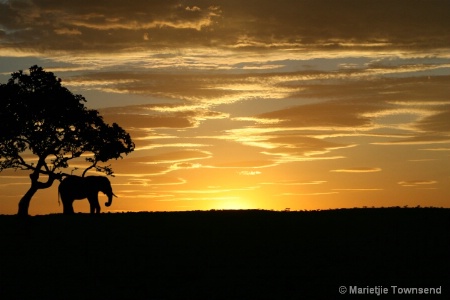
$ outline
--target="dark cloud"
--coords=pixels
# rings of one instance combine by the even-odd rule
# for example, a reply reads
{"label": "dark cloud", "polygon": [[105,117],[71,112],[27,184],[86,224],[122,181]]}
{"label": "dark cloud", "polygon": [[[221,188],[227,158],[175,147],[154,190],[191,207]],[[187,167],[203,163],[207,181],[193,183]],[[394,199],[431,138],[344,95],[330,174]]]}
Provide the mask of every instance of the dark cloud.
{"label": "dark cloud", "polygon": [[172,111],[156,111],[152,110],[156,105],[138,105],[136,106],[129,106],[98,109],[106,121],[110,123],[114,122],[119,124],[123,127],[138,133],[137,137],[146,136],[145,131],[157,128],[169,128],[173,129],[182,128],[190,128],[197,127],[202,120],[222,118],[226,116],[222,113],[205,109],[195,109],[171,112]]}
{"label": "dark cloud", "polygon": [[238,93],[230,89],[225,89],[220,86],[235,84],[242,82],[244,76],[234,75],[223,75],[187,73],[179,72],[170,73],[118,72],[93,72],[84,75],[70,78],[66,81],[69,85],[81,82],[87,86],[91,84],[97,84],[96,88],[100,90],[107,88],[111,88],[111,83],[114,90],[118,92],[123,92],[182,100],[193,101],[205,98],[222,97]]}
{"label": "dark cloud", "polygon": [[112,109],[106,109],[101,111],[106,122],[110,123],[114,122],[120,124],[125,128],[190,128],[195,126],[195,120],[192,118],[196,115],[192,112],[186,113],[181,113],[161,114],[157,115],[151,114],[123,113],[114,113]]}
{"label": "dark cloud", "polygon": [[333,127],[359,127],[371,125],[371,118],[363,116],[364,113],[375,112],[381,110],[379,105],[375,105],[367,103],[355,101],[331,101],[329,102],[298,106],[263,114],[262,114],[257,117],[264,119],[277,119],[281,121],[279,125],[289,127],[324,127],[328,128]]}
{"label": "dark cloud", "polygon": [[302,136],[280,135],[280,136],[267,139],[266,142],[272,144],[273,148],[263,151],[267,154],[281,156],[284,160],[288,161],[290,160],[294,161],[298,158],[312,157],[330,152],[330,150],[335,149],[350,147],[352,145],[345,145],[327,141],[320,139],[310,137]]}
{"label": "dark cloud", "polygon": [[417,127],[422,130],[429,132],[443,133],[447,133],[450,138],[450,105],[446,105],[440,112],[426,118],[425,118],[418,123]]}
{"label": "dark cloud", "polygon": [[[39,50],[77,50],[102,52],[120,51],[137,47],[158,47],[184,43],[197,42],[201,40],[198,32],[214,24],[213,19],[219,16],[219,11],[214,6],[195,6],[200,9],[187,9],[180,1],[135,1],[131,2],[115,1],[94,2],[90,1],[53,1],[35,0],[33,1],[12,1],[0,4],[0,28],[4,28],[8,34],[3,40],[14,44],[14,48],[19,48]],[[144,33],[148,38],[144,40]],[[153,41],[149,46],[148,41]]]}
{"label": "dark cloud", "polygon": [[139,48],[143,49],[167,47],[215,46],[244,48],[303,47],[330,49],[363,47],[437,48],[450,47],[449,19],[450,2],[435,0],[370,1],[352,0],[339,1],[329,0],[314,1],[304,0],[294,0],[278,2],[270,0],[251,0],[243,2],[236,0],[149,1],[145,0],[128,1],[77,1],[33,0],[29,1],[9,1],[0,3],[0,29],[4,32],[1,42],[4,48],[33,50],[52,50],[112,52]]}
{"label": "dark cloud", "polygon": [[[292,81],[288,78],[280,85],[293,88],[296,86],[305,88],[299,92],[292,94],[292,97],[312,97],[327,98],[364,99],[370,102],[404,101],[407,102],[419,101],[424,103],[438,101],[448,101],[448,96],[450,93],[449,76],[422,76],[406,77],[382,76],[384,70],[379,72],[379,78],[375,79],[370,74],[377,74],[377,72],[370,68],[349,71],[343,70],[336,72],[316,72],[317,81],[305,82],[300,80]],[[386,68],[386,73],[392,72],[393,75],[400,68],[395,67],[388,70]],[[325,83],[323,80],[319,81],[322,77],[329,80]],[[293,73],[291,78],[295,78]]]}
{"label": "dark cloud", "polygon": [[358,43],[382,42],[394,44],[393,46],[411,46],[428,47],[433,46],[426,43],[432,41],[435,46],[449,45],[449,33],[443,29],[449,27],[450,23],[447,12],[450,8],[450,3],[445,1],[423,1],[419,0],[407,1],[366,1],[354,0],[336,1],[332,0],[310,1],[285,1],[281,2],[252,0],[245,3],[240,10],[235,10],[235,2],[228,1],[222,6],[225,13],[232,10],[233,15],[225,15],[232,20],[238,20],[235,28],[244,28],[239,31],[244,32],[249,36],[260,42],[267,43],[270,36],[274,42],[279,41],[312,45],[316,44],[331,48],[351,42]]}
{"label": "dark cloud", "polygon": [[[359,75],[354,78],[350,77],[337,80],[329,80],[325,82],[304,82],[300,80],[290,81],[288,75],[281,85],[290,87],[293,91],[289,97],[295,99],[321,99],[318,103],[298,105],[257,115],[258,119],[272,119],[278,121],[277,125],[282,127],[301,128],[342,128],[371,129],[384,124],[376,122],[378,117],[400,114],[409,114],[417,116],[417,122],[413,125],[422,132],[450,132],[449,122],[450,114],[448,95],[450,88],[448,84],[449,76],[419,77],[395,78],[382,78],[376,79]],[[274,126],[270,124],[259,124],[259,127]],[[297,92],[293,89],[297,86],[302,89]],[[326,73],[322,74],[326,77]]]}
{"label": "dark cloud", "polygon": [[384,142],[374,143],[372,144],[385,145],[405,145],[426,144],[437,144],[446,143],[444,144],[450,143],[450,136],[446,135],[436,135],[428,134],[424,133],[426,134],[420,134],[416,136],[410,137],[406,137],[402,139],[392,140],[394,141]]}

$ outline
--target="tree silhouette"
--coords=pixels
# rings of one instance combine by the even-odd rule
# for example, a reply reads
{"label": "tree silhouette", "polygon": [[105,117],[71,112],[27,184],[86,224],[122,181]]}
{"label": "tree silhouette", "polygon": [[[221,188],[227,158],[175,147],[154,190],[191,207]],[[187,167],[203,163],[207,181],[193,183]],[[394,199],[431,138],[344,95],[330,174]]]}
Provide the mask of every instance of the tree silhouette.
{"label": "tree silhouette", "polygon": [[[6,84],[0,84],[0,172],[6,169],[25,170],[30,170],[31,186],[19,202],[18,209],[18,215],[28,215],[28,208],[32,197],[38,190],[50,187],[54,181],[68,175],[61,170],[69,167],[69,161],[78,158],[84,153],[89,166],[84,170],[83,175],[92,168],[107,175],[113,175],[113,171],[110,165],[99,166],[98,163],[104,163],[111,159],[116,159],[134,150],[134,145],[128,133],[115,123],[109,125],[104,122],[98,111],[86,108],[84,104],[86,98],[77,94],[73,94],[66,88],[61,85],[61,80],[51,72],[47,72],[42,68],[35,65],[29,68],[29,75],[21,71],[13,73]],[[40,175],[44,175],[44,181],[39,181]]]}

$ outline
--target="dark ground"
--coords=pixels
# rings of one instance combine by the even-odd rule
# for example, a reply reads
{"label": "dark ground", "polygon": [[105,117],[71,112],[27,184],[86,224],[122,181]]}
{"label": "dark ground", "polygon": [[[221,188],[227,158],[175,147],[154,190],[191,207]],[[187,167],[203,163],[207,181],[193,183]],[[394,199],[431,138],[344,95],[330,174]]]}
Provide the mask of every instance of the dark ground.
{"label": "dark ground", "polygon": [[[337,289],[341,286],[356,286],[442,287],[442,295],[416,295],[421,299],[449,299],[450,291],[450,209],[426,208],[384,208],[380,209],[354,209],[305,212],[233,211],[104,214],[97,216],[82,214],[71,216],[56,215],[38,216],[21,219],[15,216],[0,216],[0,299],[7,299],[217,299],[361,299],[378,297],[373,295],[341,295]],[[407,295],[398,296],[403,299],[415,299]]]}

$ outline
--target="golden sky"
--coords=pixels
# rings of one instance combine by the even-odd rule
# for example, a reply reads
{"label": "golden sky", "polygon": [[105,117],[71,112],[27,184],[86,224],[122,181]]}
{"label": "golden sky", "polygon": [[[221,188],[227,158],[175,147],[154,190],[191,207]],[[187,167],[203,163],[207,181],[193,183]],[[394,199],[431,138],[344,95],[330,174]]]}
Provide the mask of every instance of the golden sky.
{"label": "golden sky", "polygon": [[[397,1],[331,0],[262,0],[122,1],[0,0],[0,82],[5,83],[12,72],[37,64],[56,74],[71,91],[86,96],[88,108],[98,109],[108,123],[116,122],[130,133],[136,144],[136,150],[122,160],[111,161],[116,176],[111,179],[116,198],[110,208],[102,207],[102,211],[163,211],[217,209],[318,209],[372,206],[450,206],[450,0],[401,0]],[[26,172],[8,170],[0,173],[0,214],[16,214],[18,201],[31,185]],[[52,188],[39,191],[31,202],[30,214],[59,213],[56,183]],[[88,211],[87,201],[77,201],[75,211]],[[82,167],[81,161],[72,166]]]}

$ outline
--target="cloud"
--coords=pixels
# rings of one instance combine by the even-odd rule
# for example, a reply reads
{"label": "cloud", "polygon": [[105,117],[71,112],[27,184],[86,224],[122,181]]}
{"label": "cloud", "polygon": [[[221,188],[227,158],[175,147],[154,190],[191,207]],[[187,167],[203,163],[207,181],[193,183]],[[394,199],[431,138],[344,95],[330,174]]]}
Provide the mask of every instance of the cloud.
{"label": "cloud", "polygon": [[[243,6],[241,22],[235,25],[246,28],[247,35],[255,40],[264,41],[264,36],[276,36],[278,40],[291,41],[300,40],[304,43],[314,44],[332,48],[345,47],[346,44],[354,45],[370,43],[395,45],[404,44],[415,45],[419,44],[424,47],[423,40],[432,39],[444,44],[448,44],[444,40],[445,35],[438,27],[449,24],[444,15],[439,9],[449,9],[449,3],[438,5],[432,8],[423,6],[423,2],[419,1],[398,2],[394,3],[387,1],[370,2],[350,1],[343,3],[338,3],[334,1],[316,1],[312,2],[300,1],[290,1],[289,5],[283,5],[273,2],[264,1],[258,3],[257,9],[249,10],[250,6]],[[406,3],[411,6],[407,13],[404,9]],[[253,20],[253,24],[245,20]],[[287,36],[283,33],[290,32]],[[225,11],[229,6],[223,8]]]}
{"label": "cloud", "polygon": [[80,35],[82,34],[80,30],[75,29],[63,28],[57,28],[59,29],[54,29],[54,32],[59,35],[66,35],[73,36]]}
{"label": "cloud", "polygon": [[143,128],[189,128],[195,126],[195,122],[191,119],[189,115],[183,114],[175,114],[167,116],[141,115],[133,115],[131,114],[127,115],[113,114],[115,115],[108,114],[104,114],[104,119],[110,123],[115,122],[119,124],[124,127]]}
{"label": "cloud", "polygon": [[202,165],[198,163],[182,162],[184,163],[176,163],[170,166],[170,171],[173,171],[183,169],[197,169],[202,167]]}
{"label": "cloud", "polygon": [[172,199],[160,200],[155,200],[157,201],[168,202],[187,201],[225,201],[236,200],[240,200],[240,197],[234,196],[224,196],[222,197],[177,197]]}
{"label": "cloud", "polygon": [[450,136],[445,135],[439,136],[441,135],[427,135],[423,134],[425,135],[420,135],[412,137],[406,137],[402,139],[385,142],[377,142],[371,144],[378,145],[418,145],[435,144],[450,143]]}
{"label": "cloud", "polygon": [[[220,16],[220,10],[213,6],[193,6],[188,9],[171,0],[160,3],[153,1],[144,1],[140,0],[127,3],[121,1],[93,2],[87,1],[79,1],[76,5],[53,0],[49,1],[36,0],[32,2],[14,1],[0,4],[0,28],[6,28],[6,41],[15,48],[19,46],[25,49],[60,50],[71,52],[75,50],[92,51],[120,51],[138,46],[146,46],[135,37],[141,36],[147,30],[158,44],[176,44],[189,43],[193,40],[201,41],[200,34],[195,37],[186,38],[176,31],[189,31],[199,32],[208,27],[214,25],[214,19]],[[79,36],[75,43],[69,39],[75,34]]]}
{"label": "cloud", "polygon": [[190,149],[182,150],[170,152],[166,152],[159,154],[150,156],[146,156],[144,162],[149,164],[164,163],[177,163],[189,161],[196,160],[211,158],[211,153],[207,151],[196,150]]}
{"label": "cloud", "polygon": [[432,148],[420,149],[418,150],[427,151],[450,151],[450,147],[441,147],[439,148]]}
{"label": "cloud", "polygon": [[183,185],[187,183],[187,180],[179,177],[163,176],[165,175],[161,176],[153,176],[150,178],[151,180],[149,184],[150,184],[153,186],[166,186]]}
{"label": "cloud", "polygon": [[265,119],[276,119],[281,120],[278,126],[293,127],[324,127],[328,128],[339,127],[349,128],[358,127],[362,129],[371,125],[371,119],[362,115],[365,112],[379,111],[382,107],[368,103],[353,101],[328,101],[330,102],[314,104],[303,105],[259,115],[258,117]]}
{"label": "cloud", "polygon": [[429,132],[444,132],[450,134],[450,105],[446,105],[448,106],[443,107],[440,112],[436,113],[421,120],[417,125],[417,127],[421,130],[423,130]]}
{"label": "cloud", "polygon": [[426,162],[431,161],[435,161],[438,159],[413,159],[408,161],[413,162]]}
{"label": "cloud", "polygon": [[124,177],[139,178],[144,177],[161,175],[165,175],[171,171],[167,168],[162,166],[152,165],[151,166],[138,164],[126,164],[119,162],[114,162],[113,167],[114,172],[114,176],[119,178]]}
{"label": "cloud", "polygon": [[337,159],[343,157],[331,156],[321,156],[329,153],[333,150],[344,148],[352,147],[355,145],[345,145],[310,137],[300,136],[278,136],[280,137],[269,138],[264,142],[271,146],[262,152],[264,154],[277,157],[276,159],[279,163],[283,162],[284,163],[292,161],[301,161],[327,159]]}
{"label": "cloud", "polygon": [[333,192],[323,192],[305,193],[283,193],[278,196],[316,196],[329,195],[336,194],[340,193],[335,191]]}
{"label": "cloud", "polygon": [[[178,105],[167,105],[159,109],[174,110],[179,108],[181,104],[198,105],[205,107],[224,104],[230,104],[251,99],[281,99],[297,91],[298,87],[288,87],[277,85],[284,79],[278,76],[264,75],[223,73],[217,74],[191,71],[193,69],[200,70],[205,69],[209,70],[211,66],[217,67],[216,61],[205,62],[202,57],[208,53],[200,53],[196,59],[188,59],[181,57],[165,58],[167,65],[172,69],[177,67],[191,69],[182,71],[172,70],[173,72],[155,73],[143,70],[139,72],[120,72],[114,71],[92,72],[68,78],[65,82],[68,86],[82,87],[105,92],[122,93],[129,93],[176,101]],[[153,57],[146,57],[144,61],[151,61]],[[155,68],[165,69],[165,65]],[[224,64],[222,56],[219,63]],[[201,65],[196,62],[202,60]],[[137,69],[143,66],[136,66]],[[205,56],[205,60],[210,59]]]}
{"label": "cloud", "polygon": [[[328,155],[332,151],[356,146],[356,143],[337,143],[328,139],[343,137],[396,137],[401,139],[372,143],[383,145],[439,142],[446,143],[448,139],[445,134],[446,116],[436,112],[446,108],[448,102],[442,99],[448,76],[436,77],[432,80],[423,77],[378,79],[362,77],[348,78],[346,74],[365,74],[362,70],[354,71],[339,70],[331,72],[308,71],[265,74],[252,74],[185,72],[178,73],[128,72],[92,72],[69,78],[69,84],[98,85],[99,89],[115,90],[120,92],[141,94],[155,98],[155,104],[106,109],[101,111],[110,122],[117,122],[134,131],[139,136],[152,135],[151,129],[164,128],[180,129],[197,128],[206,120],[224,119],[232,129],[225,130],[225,135],[208,137],[212,139],[224,139],[263,149],[260,153],[270,157],[268,165],[298,161],[340,158],[344,156]],[[274,105],[263,107],[261,99],[283,99],[284,103],[297,103],[284,109],[273,110]],[[137,140],[138,149],[149,149],[165,145],[147,140]],[[424,130],[432,130],[431,123],[441,127],[441,132],[434,134],[434,138]],[[228,113],[211,110],[218,105],[229,105]],[[272,109],[272,111],[249,116],[255,109]],[[421,136],[414,136],[421,125]],[[403,130],[402,134],[392,134],[396,131]],[[316,100],[311,103],[306,102],[311,98]],[[214,167],[225,167],[215,163]],[[340,78],[336,84],[334,78]],[[248,122],[244,127],[241,122]],[[306,104],[298,105],[305,100]]]}
{"label": "cloud", "polygon": [[[243,161],[219,162],[214,163],[208,167],[212,168],[265,168],[273,166],[274,166],[274,162],[270,160],[249,160],[247,161]],[[242,175],[250,175],[248,173],[254,172],[251,175],[256,175],[256,172],[262,173],[259,171],[241,171],[245,173],[239,174]]]}
{"label": "cloud", "polygon": [[342,189],[332,189],[335,191],[366,191],[370,192],[373,191],[381,191],[385,189],[375,188],[344,188]]}
{"label": "cloud", "polygon": [[[171,163],[167,161],[157,163],[152,160],[156,157],[153,154],[148,156],[132,157],[128,157],[128,156],[123,159],[117,160],[113,162],[114,175],[117,177],[128,177],[142,181],[143,180],[149,180],[154,183],[155,178],[162,178],[160,177],[169,178],[165,176],[172,171],[171,167]],[[174,156],[180,159],[180,155],[176,155]],[[173,158],[173,161],[176,161],[176,158]]]}
{"label": "cloud", "polygon": [[383,170],[381,168],[367,167],[358,167],[358,168],[340,169],[330,170],[330,172],[345,173],[366,173],[379,172]]}
{"label": "cloud", "polygon": [[224,139],[241,143],[246,146],[261,148],[260,153],[265,155],[278,164],[296,161],[306,161],[343,158],[341,156],[322,156],[335,150],[357,146],[354,144],[347,144],[337,143],[314,137],[302,134],[302,128],[295,128],[287,131],[282,127],[266,127],[265,124],[259,124],[254,127],[239,128],[228,130]]}
{"label": "cloud", "polygon": [[187,6],[185,9],[186,11],[197,12],[202,10],[200,8],[196,6],[192,6],[192,7]]}
{"label": "cloud", "polygon": [[[122,194],[129,195],[129,198],[132,198],[132,196],[136,196],[136,198],[147,198],[146,196],[150,196],[148,198],[162,197],[164,198],[174,196],[168,192],[162,190],[172,187],[186,184],[187,182],[185,179],[181,178],[166,176],[164,175],[160,176],[156,176],[142,177],[123,177],[121,181],[124,183],[120,183],[114,182],[115,191],[119,191],[121,195]],[[160,190],[156,192],[157,188]]]}
{"label": "cloud", "polygon": [[328,181],[297,181],[292,180],[288,181],[284,181],[266,182],[260,184],[265,185],[273,185],[292,186],[313,185],[318,185],[326,183]]}
{"label": "cloud", "polygon": [[190,128],[197,127],[200,122],[209,119],[224,118],[228,116],[222,113],[194,107],[190,110],[183,110],[167,111],[158,109],[158,106],[152,105],[138,105],[136,106],[129,106],[99,109],[102,115],[107,122],[111,123],[115,122],[126,128],[145,130],[151,130],[155,128]]}
{"label": "cloud", "polygon": [[431,180],[412,180],[410,181],[402,181],[398,182],[398,184],[404,187],[414,187],[428,185],[433,185],[437,183],[437,181]]}
{"label": "cloud", "polygon": [[259,175],[262,173],[259,171],[242,171],[238,172],[239,175],[248,176],[252,176]]}
{"label": "cloud", "polygon": [[[189,47],[193,45],[214,46],[236,50],[261,49],[322,49],[331,50],[364,49],[436,49],[449,47],[449,35],[447,29],[450,25],[446,12],[450,9],[448,1],[438,1],[429,6],[418,0],[364,2],[352,0],[341,3],[329,0],[313,1],[300,1],[290,0],[280,3],[269,0],[251,1],[215,1],[197,0],[185,5],[176,0],[158,1],[137,0],[130,2],[115,0],[94,2],[85,0],[70,2],[36,0],[32,1],[12,1],[0,3],[0,26],[5,34],[3,45],[13,49],[34,49],[40,51],[57,50],[70,51],[119,52],[130,48],[160,49],[166,47]],[[54,31],[60,28],[66,28],[79,33],[77,41],[71,41],[72,35],[61,35]],[[152,43],[147,43],[142,38],[144,31],[152,35]]]}

